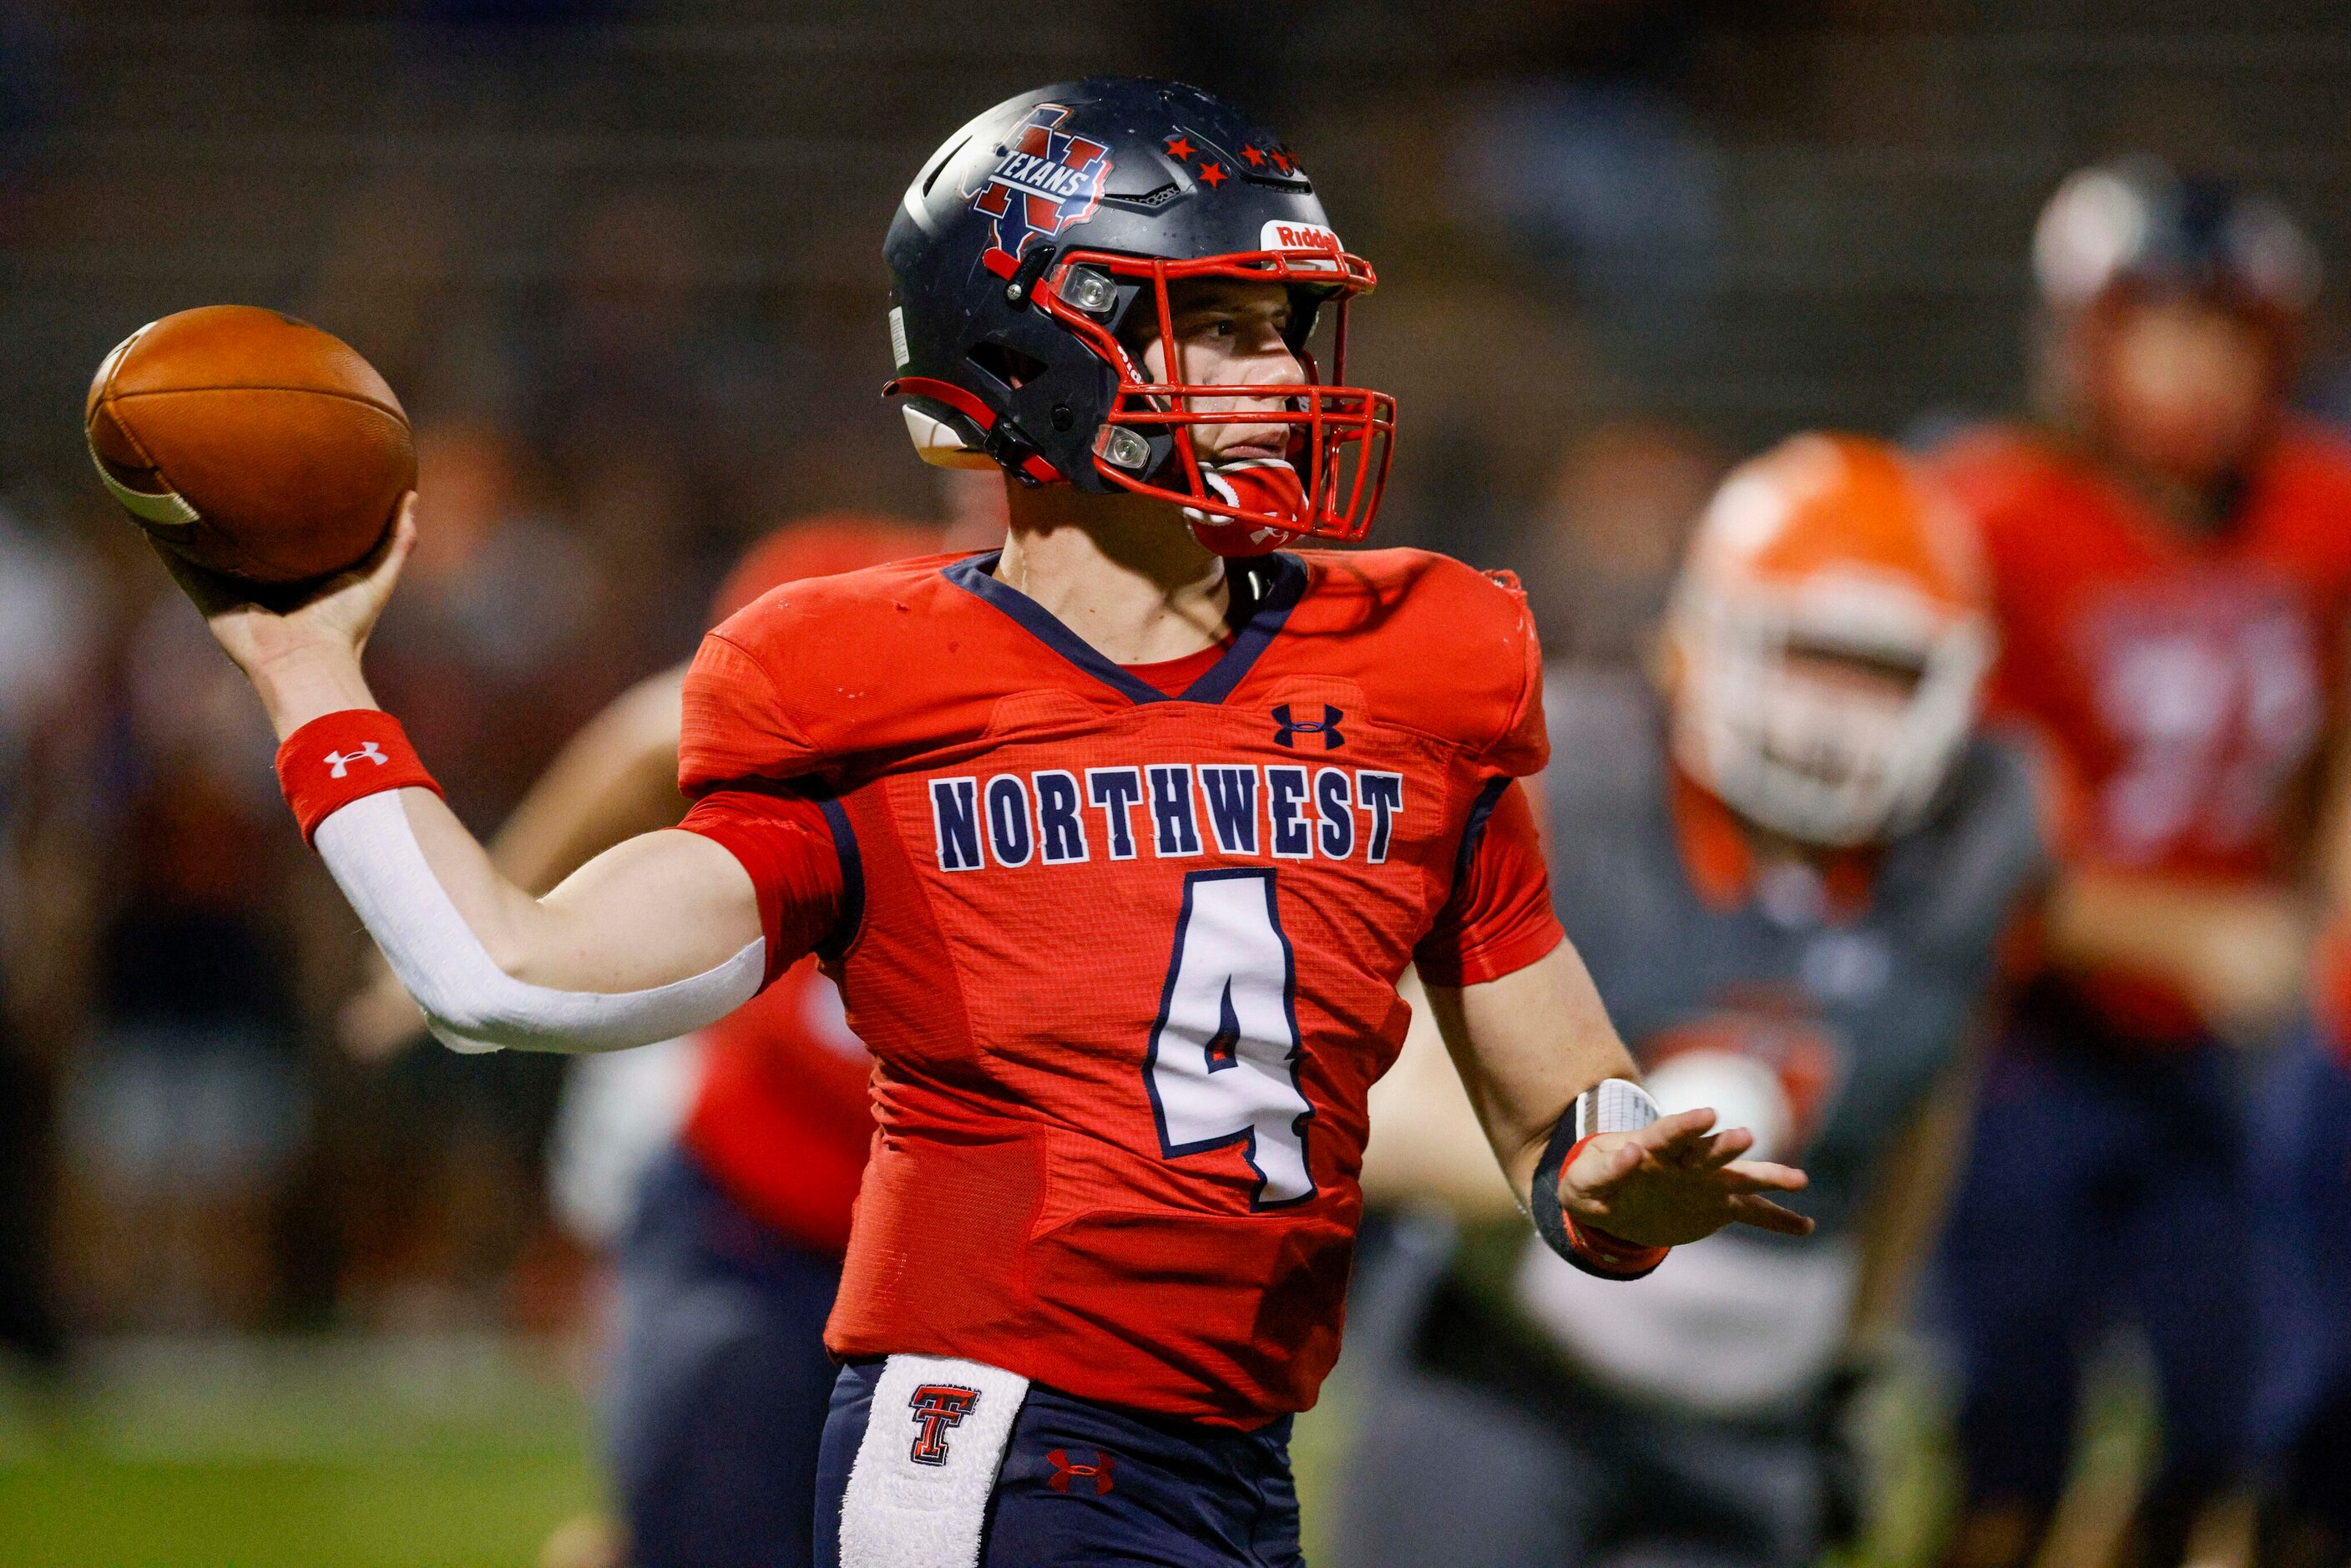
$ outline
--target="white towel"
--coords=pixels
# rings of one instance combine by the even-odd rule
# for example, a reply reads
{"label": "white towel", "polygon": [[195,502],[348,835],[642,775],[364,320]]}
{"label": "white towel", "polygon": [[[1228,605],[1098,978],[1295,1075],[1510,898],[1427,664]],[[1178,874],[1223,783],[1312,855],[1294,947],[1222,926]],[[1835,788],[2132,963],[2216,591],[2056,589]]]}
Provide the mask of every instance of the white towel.
{"label": "white towel", "polygon": [[990,1365],[953,1358],[903,1354],[888,1357],[873,1394],[868,1423],[844,1492],[840,1539],[840,1568],[977,1568],[987,1509],[1015,1419],[1029,1387],[1028,1379]]}

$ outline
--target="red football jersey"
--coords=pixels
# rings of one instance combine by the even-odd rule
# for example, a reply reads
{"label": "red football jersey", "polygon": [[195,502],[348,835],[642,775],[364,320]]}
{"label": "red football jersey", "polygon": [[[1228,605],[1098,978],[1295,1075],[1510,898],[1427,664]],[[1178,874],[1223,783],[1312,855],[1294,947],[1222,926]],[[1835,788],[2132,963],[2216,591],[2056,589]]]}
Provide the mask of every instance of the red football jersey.
{"label": "red football jersey", "polygon": [[1991,686],[1992,708],[2031,721],[2058,747],[2083,794],[2078,852],[2096,862],[2197,877],[2249,878],[2280,871],[2282,808],[2329,727],[2342,630],[2351,604],[2351,449],[2310,431],[2285,434],[2252,476],[2239,515],[2226,530],[2207,540],[2191,539],[2092,466],[2016,433],[1993,433],[1962,444],[1943,463],[1946,478],[1980,523],[1992,573],[2003,648]]}
{"label": "red football jersey", "polygon": [[1981,525],[2003,644],[1989,695],[1994,714],[2026,722],[2052,745],[2062,773],[2075,789],[2072,853],[2090,864],[2192,880],[2246,880],[2290,873],[2293,807],[2334,718],[2340,637],[2351,605],[2351,448],[2306,427],[2285,434],[2251,475],[2239,513],[2223,531],[2201,540],[2183,533],[2090,464],[2017,431],[1991,431],[1959,444],[1940,464],[1945,479]]}
{"label": "red football jersey", "polygon": [[1559,943],[1518,778],[1545,760],[1538,645],[1516,587],[1422,551],[1278,556],[1237,568],[1232,641],[1176,697],[1110,663],[990,571],[995,558],[935,559],[782,587],[707,638],[686,685],[681,782],[702,800],[685,822],[730,844],[763,886],[800,851],[772,856],[754,840],[763,810],[799,847],[816,799],[841,859],[843,890],[827,943],[855,1031],[873,1050],[876,1135],[827,1344],[841,1357],[914,1352],[973,1357],[1087,1398],[1245,1427],[1309,1405],[1335,1355],[1356,1227],[1368,1085],[1393,1061],[1409,1016],[1394,986],[1416,950],[1433,975],[1475,983],[1532,963]]}

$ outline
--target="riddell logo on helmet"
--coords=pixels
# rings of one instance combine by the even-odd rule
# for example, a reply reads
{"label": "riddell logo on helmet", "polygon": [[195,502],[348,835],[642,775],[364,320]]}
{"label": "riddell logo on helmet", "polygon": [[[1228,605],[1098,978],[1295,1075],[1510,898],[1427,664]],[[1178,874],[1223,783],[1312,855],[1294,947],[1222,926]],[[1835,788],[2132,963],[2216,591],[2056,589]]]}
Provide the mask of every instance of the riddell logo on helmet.
{"label": "riddell logo on helmet", "polygon": [[1010,277],[1024,246],[1033,239],[1053,237],[1071,225],[1089,218],[1098,207],[1104,180],[1112,167],[1106,144],[1059,130],[1071,112],[1065,106],[1043,104],[1035,107],[1008,140],[1003,158],[972,198],[973,209],[993,219],[992,246],[982,255],[983,265],[999,276]]}
{"label": "riddell logo on helmet", "polygon": [[[1337,270],[1335,258],[1343,254],[1343,248],[1335,232],[1327,227],[1311,224],[1277,221],[1268,221],[1260,230],[1259,249],[1273,251],[1312,251],[1334,258],[1331,270]],[[1295,258],[1289,264],[1293,267],[1320,271],[1324,264],[1311,259]]]}
{"label": "riddell logo on helmet", "polygon": [[1260,248],[1270,250],[1317,250],[1334,256],[1341,254],[1343,248],[1334,232],[1327,227],[1311,224],[1269,221],[1263,226],[1260,236]]}

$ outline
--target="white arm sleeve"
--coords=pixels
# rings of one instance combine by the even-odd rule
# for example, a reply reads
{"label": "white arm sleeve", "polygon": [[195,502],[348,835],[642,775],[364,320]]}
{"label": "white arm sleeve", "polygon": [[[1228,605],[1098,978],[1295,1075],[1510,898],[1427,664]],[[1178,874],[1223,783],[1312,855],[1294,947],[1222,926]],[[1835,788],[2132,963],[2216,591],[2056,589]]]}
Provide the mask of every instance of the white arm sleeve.
{"label": "white arm sleeve", "polygon": [[363,797],[331,813],[317,828],[313,841],[335,880],[406,988],[423,1009],[433,1033],[455,1051],[484,1051],[504,1048],[574,1052],[624,1049],[684,1035],[719,1019],[758,993],[765,969],[764,936],[710,970],[659,987],[616,994],[562,990],[526,983],[505,973],[483,946],[435,877],[413,831],[397,790]]}

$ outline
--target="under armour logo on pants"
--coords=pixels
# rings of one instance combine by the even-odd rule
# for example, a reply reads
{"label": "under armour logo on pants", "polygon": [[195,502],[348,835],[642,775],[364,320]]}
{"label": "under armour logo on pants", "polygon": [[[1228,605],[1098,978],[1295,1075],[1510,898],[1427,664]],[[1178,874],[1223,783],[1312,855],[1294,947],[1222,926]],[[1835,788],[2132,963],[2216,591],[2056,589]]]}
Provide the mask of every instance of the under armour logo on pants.
{"label": "under armour logo on pants", "polygon": [[1047,1483],[1057,1492],[1068,1493],[1073,1479],[1091,1479],[1096,1495],[1108,1495],[1113,1489],[1113,1472],[1114,1466],[1113,1457],[1099,1449],[1095,1450],[1093,1464],[1073,1463],[1065,1449],[1056,1448],[1046,1456],[1055,1471]]}

